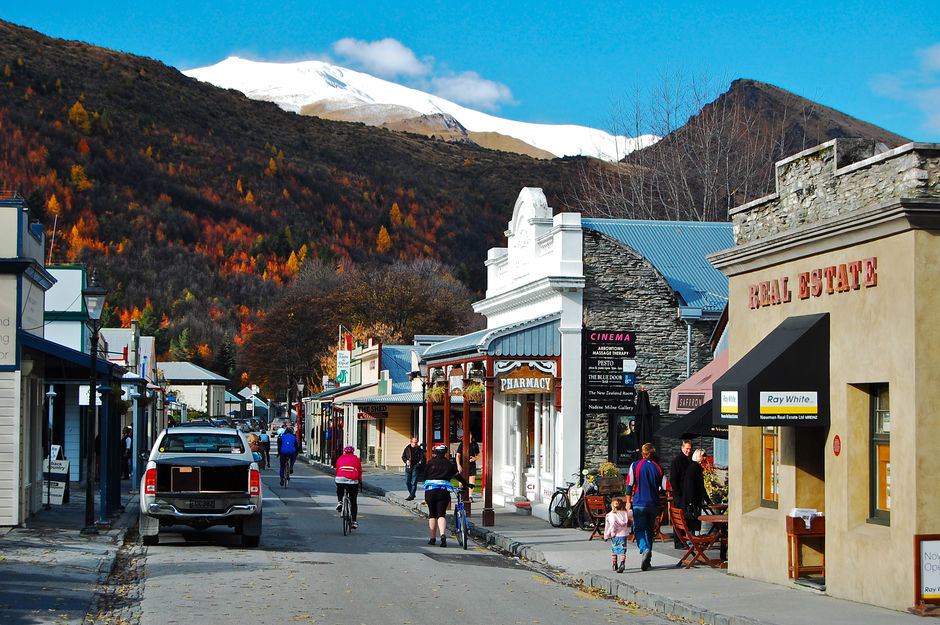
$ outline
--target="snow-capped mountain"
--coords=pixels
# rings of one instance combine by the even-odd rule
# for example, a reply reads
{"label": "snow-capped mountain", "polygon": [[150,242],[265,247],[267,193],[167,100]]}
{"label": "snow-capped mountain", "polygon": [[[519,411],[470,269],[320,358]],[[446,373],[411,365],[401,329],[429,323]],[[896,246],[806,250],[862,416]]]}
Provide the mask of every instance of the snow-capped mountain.
{"label": "snow-capped mountain", "polygon": [[184,71],[186,75],[220,87],[238,90],[253,99],[271,101],[287,111],[333,118],[360,121],[374,125],[390,124],[424,116],[455,120],[470,133],[495,133],[513,138],[555,156],[587,155],[611,161],[618,160],[634,149],[654,143],[659,138],[649,135],[634,138],[612,135],[602,130],[576,125],[538,124],[508,120],[467,108],[433,95],[363,73],[318,61],[287,63],[254,62],[233,56],[215,65]]}

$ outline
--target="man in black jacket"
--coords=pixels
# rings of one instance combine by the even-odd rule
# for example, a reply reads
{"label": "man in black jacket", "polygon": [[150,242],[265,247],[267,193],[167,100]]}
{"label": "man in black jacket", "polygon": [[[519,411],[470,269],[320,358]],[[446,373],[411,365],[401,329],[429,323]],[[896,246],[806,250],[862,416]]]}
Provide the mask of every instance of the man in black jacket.
{"label": "man in black jacket", "polygon": [[417,438],[412,438],[410,444],[404,450],[402,456],[402,460],[405,464],[406,484],[409,494],[405,500],[414,500],[417,486],[419,473],[423,470],[426,460],[424,450],[419,446]]}
{"label": "man in black jacket", "polygon": [[[692,444],[690,440],[683,440],[680,453],[674,458],[670,466],[669,481],[673,499],[672,506],[682,509],[684,505],[683,492],[683,488],[685,473],[691,465]],[[679,539],[674,536],[674,547],[678,549],[684,547]]]}

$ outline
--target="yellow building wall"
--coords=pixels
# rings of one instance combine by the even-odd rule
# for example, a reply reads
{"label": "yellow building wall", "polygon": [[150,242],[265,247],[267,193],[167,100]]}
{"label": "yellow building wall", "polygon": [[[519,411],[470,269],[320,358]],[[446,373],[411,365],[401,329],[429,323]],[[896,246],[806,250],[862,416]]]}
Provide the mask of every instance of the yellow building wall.
{"label": "yellow building wall", "polygon": [[[786,516],[792,507],[816,508],[825,512],[827,540],[825,546],[827,594],[902,609],[913,604],[914,567],[912,542],[914,533],[940,532],[940,494],[936,486],[940,471],[935,460],[940,438],[935,416],[940,405],[940,393],[935,382],[940,341],[936,320],[940,296],[932,283],[931,269],[940,266],[940,246],[926,232],[909,232],[730,277],[730,363],[736,362],[787,317],[830,312],[830,428],[810,450],[806,440],[815,434],[792,427],[780,428],[780,479],[778,508],[761,507],[761,428],[732,426],[729,433],[729,466],[742,468],[730,473],[729,572],[747,577],[788,584]],[[864,384],[889,383],[891,419],[891,526],[869,524],[869,401]],[[878,286],[801,300],[796,292],[798,273],[877,256]],[[788,277],[793,301],[753,310],[749,308],[748,285]],[[824,472],[817,476],[797,469],[796,456],[819,453]],[[835,455],[832,441],[837,434],[841,440],[841,454]],[[805,446],[797,448],[797,437]]]}
{"label": "yellow building wall", "polygon": [[404,468],[404,463],[401,459],[401,455],[405,447],[410,444],[411,434],[411,406],[389,406],[389,415],[386,421],[386,452],[384,456],[387,468],[393,469]]}

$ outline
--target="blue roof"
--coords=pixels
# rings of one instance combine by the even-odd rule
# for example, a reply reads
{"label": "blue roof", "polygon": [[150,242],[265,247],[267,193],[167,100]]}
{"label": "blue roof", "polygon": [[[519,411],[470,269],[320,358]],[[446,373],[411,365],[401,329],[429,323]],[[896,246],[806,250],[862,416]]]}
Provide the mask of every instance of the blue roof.
{"label": "blue roof", "polygon": [[646,258],[663,276],[680,298],[680,306],[699,308],[705,313],[720,314],[728,302],[728,278],[710,264],[706,258],[708,254],[733,247],[732,223],[631,220],[611,219],[582,219],[582,227],[602,233],[630,247]]}
{"label": "blue roof", "polygon": [[485,354],[495,356],[519,356],[538,357],[559,356],[561,352],[561,345],[559,328],[560,322],[557,313],[532,320],[482,330],[430,345],[422,355],[422,360],[427,361],[460,354]]}
{"label": "blue roof", "polygon": [[412,354],[419,349],[413,345],[386,345],[381,346],[382,368],[388,370],[392,385],[392,393],[404,393],[411,392],[411,383],[407,375],[411,372],[412,360]]}

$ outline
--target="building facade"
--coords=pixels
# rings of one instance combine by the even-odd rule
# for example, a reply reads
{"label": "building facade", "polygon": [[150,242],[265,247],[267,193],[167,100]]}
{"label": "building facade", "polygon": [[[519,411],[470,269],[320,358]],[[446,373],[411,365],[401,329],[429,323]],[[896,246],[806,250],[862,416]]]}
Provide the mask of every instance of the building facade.
{"label": "building facade", "polygon": [[[912,543],[916,535],[940,533],[940,495],[934,487],[940,474],[933,459],[940,444],[940,389],[935,382],[940,344],[935,313],[940,296],[934,284],[940,259],[940,144],[910,144],[879,153],[870,140],[834,140],[776,163],[777,193],[732,210],[736,246],[709,257],[729,278],[729,370],[714,384],[714,420],[729,427],[730,517],[729,571],[742,576],[782,583],[794,582],[794,555],[804,566],[819,567],[797,583],[823,582],[827,594],[901,610],[913,605],[916,568]],[[788,540],[788,514],[809,514],[814,510],[824,515],[813,521],[822,533],[794,545]],[[860,564],[877,560],[877,573]]]}
{"label": "building facade", "polygon": [[[709,337],[726,303],[727,280],[708,263],[705,256],[732,243],[730,224],[584,219],[578,213],[554,213],[540,189],[526,188],[519,194],[506,233],[508,246],[489,250],[487,261],[488,278],[486,298],[473,307],[487,318],[488,329],[431,345],[421,357],[429,365],[428,387],[444,386],[446,399],[454,397],[454,388],[482,381],[486,396],[476,405],[444,403],[429,424],[429,441],[457,444],[455,422],[475,433],[474,415],[478,410],[482,439],[484,474],[484,524],[493,503],[528,499],[535,514],[547,517],[548,502],[555,489],[579,474],[582,468],[610,461],[627,466],[641,443],[633,433],[636,391],[645,386],[654,405],[667,406],[671,389],[710,360]],[[667,441],[664,458],[678,441]],[[661,426],[669,418],[663,414],[655,419]]]}

